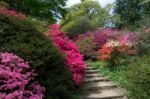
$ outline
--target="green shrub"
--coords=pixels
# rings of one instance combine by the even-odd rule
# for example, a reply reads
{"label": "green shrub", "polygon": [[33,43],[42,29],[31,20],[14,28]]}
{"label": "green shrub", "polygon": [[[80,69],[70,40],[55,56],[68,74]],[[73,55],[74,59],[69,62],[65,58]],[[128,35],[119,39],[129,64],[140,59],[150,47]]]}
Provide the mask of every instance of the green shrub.
{"label": "green shrub", "polygon": [[48,21],[44,20],[42,20],[42,21],[32,17],[28,17],[28,21],[30,21],[35,28],[39,31],[43,33],[48,31],[49,27],[49,25]]}
{"label": "green shrub", "polygon": [[96,42],[93,41],[93,38],[90,33],[89,36],[84,36],[83,34],[83,38],[80,39],[76,41],[78,47],[80,51],[84,56],[84,59],[87,60],[97,60],[98,53],[97,50],[98,46]]}
{"label": "green shrub", "polygon": [[95,26],[91,25],[91,23],[87,16],[82,16],[80,17],[76,20],[69,22],[65,25],[64,25],[62,29],[67,32],[67,35],[70,36],[79,36],[77,35],[82,34],[88,31],[90,31],[94,30],[94,27]]}
{"label": "green shrub", "polygon": [[142,56],[144,57],[135,58],[131,64],[129,65],[128,70],[127,72],[126,70],[126,73],[128,81],[128,88],[127,86],[128,90],[132,93],[130,93],[130,96],[134,97],[134,99],[149,99],[150,95],[150,56]]}
{"label": "green shrub", "polygon": [[0,14],[0,52],[5,52],[5,51],[13,53],[21,57],[29,62],[32,67],[36,69],[39,75],[37,79],[40,83],[44,85],[46,89],[45,98],[46,99],[71,99],[72,90],[74,90],[73,84],[70,75],[66,70],[64,67],[63,62],[63,58],[62,56],[57,49],[53,46],[52,42],[48,39],[40,32],[35,28],[29,20],[22,20],[8,15]]}
{"label": "green shrub", "polygon": [[147,32],[143,33],[142,33],[140,37],[141,43],[137,46],[139,54],[140,55],[148,55],[146,54],[150,55],[150,32],[145,33]]}
{"label": "green shrub", "polygon": [[139,30],[139,32],[134,33],[132,37],[133,41],[135,44],[136,45],[134,45],[137,51],[137,54],[141,56],[144,55],[150,55],[150,38],[149,40],[150,36],[150,29],[149,28],[145,28],[144,32],[142,27],[142,30]]}
{"label": "green shrub", "polygon": [[0,2],[0,6],[7,8],[9,7],[9,4],[5,2],[1,1]]}

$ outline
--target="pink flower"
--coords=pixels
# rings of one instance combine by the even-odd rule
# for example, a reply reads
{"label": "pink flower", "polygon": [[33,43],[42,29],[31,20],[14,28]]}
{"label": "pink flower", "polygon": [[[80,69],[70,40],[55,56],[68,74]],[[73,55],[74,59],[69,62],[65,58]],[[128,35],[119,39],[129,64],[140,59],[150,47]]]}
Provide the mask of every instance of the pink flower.
{"label": "pink flower", "polygon": [[84,72],[86,65],[83,60],[83,55],[81,55],[76,45],[66,37],[64,32],[59,30],[59,28],[60,26],[56,24],[55,24],[51,26],[50,27],[50,32],[49,30],[50,36],[53,42],[56,46],[65,56],[65,62],[64,62],[66,66],[67,69],[71,72],[73,80],[74,80],[76,84],[80,84],[81,83],[83,79],[85,74],[84,73]]}
{"label": "pink flower", "polygon": [[40,85],[39,83],[33,81],[35,80],[33,79],[36,75],[35,73],[31,71],[29,72],[30,67],[28,63],[29,62],[26,62],[22,59],[15,55],[11,53],[6,52],[4,53],[0,53],[0,93],[0,99],[5,98],[3,99],[36,99],[34,98],[35,96],[39,98],[35,98],[38,99],[42,99],[44,97],[43,93],[45,92],[45,88]]}

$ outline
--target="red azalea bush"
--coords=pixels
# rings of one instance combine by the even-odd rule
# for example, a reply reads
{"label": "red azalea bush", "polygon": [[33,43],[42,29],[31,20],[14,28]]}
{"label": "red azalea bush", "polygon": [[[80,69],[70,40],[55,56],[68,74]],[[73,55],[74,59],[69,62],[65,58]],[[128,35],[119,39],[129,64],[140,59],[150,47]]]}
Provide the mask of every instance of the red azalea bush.
{"label": "red azalea bush", "polygon": [[135,50],[132,49],[132,44],[130,40],[130,35],[128,34],[121,36],[117,39],[119,40],[108,40],[102,47],[99,51],[100,52],[100,56],[98,58],[102,60],[106,60],[110,62],[109,66],[110,65],[111,66],[118,65],[120,63],[120,59],[123,58],[125,58],[126,55],[131,55],[135,54]]}
{"label": "red azalea bush", "polygon": [[45,88],[41,86],[38,82],[33,82],[34,78],[37,75],[33,72],[30,72],[29,69],[30,69],[29,64],[22,59],[15,55],[14,54],[5,52],[6,53],[0,53],[0,99],[43,99],[44,95]]}
{"label": "red azalea bush", "polygon": [[17,17],[21,19],[26,19],[26,16],[22,14],[17,12],[14,10],[8,10],[5,8],[1,6],[0,7],[0,14],[3,14]]}
{"label": "red azalea bush", "polygon": [[50,36],[53,42],[59,50],[63,53],[64,53],[65,57],[65,64],[67,69],[71,72],[73,80],[74,80],[76,84],[80,84],[82,81],[84,77],[84,70],[86,65],[83,61],[83,57],[80,53],[76,45],[66,37],[64,32],[59,30],[59,25],[55,24],[50,26],[50,32],[49,30]]}

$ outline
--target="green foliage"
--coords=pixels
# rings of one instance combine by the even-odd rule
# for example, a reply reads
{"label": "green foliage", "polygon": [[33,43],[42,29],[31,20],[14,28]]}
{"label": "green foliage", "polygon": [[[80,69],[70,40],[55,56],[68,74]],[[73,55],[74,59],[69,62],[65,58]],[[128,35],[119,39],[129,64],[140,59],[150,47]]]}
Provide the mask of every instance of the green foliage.
{"label": "green foliage", "polygon": [[41,19],[46,19],[50,21],[51,22],[56,22],[57,19],[60,18],[65,15],[66,11],[64,7],[65,5],[66,7],[66,0],[1,0],[8,3],[9,4],[9,8],[12,9],[14,9],[27,15],[28,15]]}
{"label": "green foliage", "polygon": [[44,21],[41,21],[37,19],[32,17],[28,17],[28,19],[27,20],[31,22],[31,23],[36,29],[42,33],[46,33],[47,32],[49,28],[48,29],[49,25],[48,21],[45,20],[46,21],[42,20]]}
{"label": "green foliage", "polygon": [[115,68],[113,71],[111,70],[107,67],[108,63],[103,61],[96,61],[98,62],[93,62],[89,63],[90,65],[95,67],[99,69],[100,73],[104,76],[109,78],[115,82],[118,86],[123,88],[127,91],[127,95],[128,95],[130,99],[133,99],[133,96],[129,94],[130,92],[130,90],[127,90],[127,85],[129,84],[127,80],[126,74],[125,74],[127,70],[128,70],[126,66],[121,65]]}
{"label": "green foliage", "polygon": [[150,56],[142,56],[144,57],[139,57],[135,58],[131,64],[130,64],[127,72],[126,73],[128,80],[128,91],[129,89],[131,93],[129,94],[135,98],[133,99],[149,99],[150,95],[150,78],[149,80],[150,74]]}
{"label": "green foliage", "polygon": [[145,1],[142,0],[141,1],[140,5],[142,6],[142,12],[141,10],[142,13],[144,18],[147,17],[149,17],[150,15],[150,0],[143,0]]}
{"label": "green foliage", "polygon": [[138,44],[135,45],[135,47],[137,51],[138,55],[142,56],[143,55],[150,55],[150,38],[149,40],[150,36],[150,29],[148,28],[146,28],[144,33],[143,31],[140,32],[135,34],[133,38],[134,42]]}
{"label": "green foliage", "polygon": [[105,17],[106,17],[108,13],[107,14],[106,9],[102,8],[101,7],[97,1],[87,0],[85,0],[82,2],[74,5],[69,8],[68,9],[68,13],[65,18],[61,21],[62,29],[63,29],[71,35],[74,33],[75,34],[80,34],[84,33],[88,31],[91,31],[99,27],[105,26],[104,25],[105,21]]}
{"label": "green foliage", "polygon": [[150,2],[143,2],[143,0],[116,0],[115,12],[114,10],[114,12],[119,15],[120,15],[120,20],[122,20],[118,23],[116,23],[118,27],[123,28],[121,27],[134,28],[140,27],[139,26],[138,22],[144,19],[145,17],[150,15]]}
{"label": "green foliage", "polygon": [[66,69],[65,69],[63,64],[64,60],[62,55],[59,52],[54,46],[51,41],[40,32],[38,31],[36,26],[35,28],[33,25],[35,23],[28,21],[31,19],[23,20],[8,15],[0,14],[0,44],[1,44],[0,48],[0,52],[3,52],[7,51],[15,54],[21,57],[29,62],[32,67],[36,69],[39,75],[36,79],[46,88],[45,99],[71,99],[72,92],[74,89],[73,83],[71,79],[70,75]]}
{"label": "green foliage", "polygon": [[83,16],[78,19],[74,21],[70,22],[63,27],[63,30],[68,31],[66,32],[70,34],[67,35],[74,36],[87,32],[87,30],[93,30],[93,26],[91,24],[89,19],[87,18],[89,17]]}
{"label": "green foliage", "polygon": [[116,4],[115,13],[119,14],[120,16],[120,18],[123,23],[119,25],[126,26],[128,27],[128,24],[130,26],[131,25],[135,25],[136,22],[142,19],[141,18],[140,12],[141,6],[139,5],[140,1],[138,0],[116,0]]}
{"label": "green foliage", "polygon": [[142,29],[146,27],[146,28],[150,28],[150,23],[149,25],[150,21],[150,17],[149,19],[150,16],[145,16],[145,18],[139,22],[140,26],[141,29],[142,27]]}
{"label": "green foliage", "polygon": [[[87,60],[96,60],[98,55],[97,49],[97,45],[98,46],[96,42],[93,41],[93,36],[88,36],[86,37],[85,35],[84,37],[80,39],[76,42],[80,51],[84,56],[84,59]],[[89,35],[91,35],[90,33]]]}
{"label": "green foliage", "polygon": [[107,67],[108,63],[104,61],[96,61],[98,62],[94,62],[88,63],[92,66],[98,68],[100,72],[102,75],[107,77],[111,79],[119,85],[119,86],[124,88],[128,83],[126,79],[125,73],[126,69],[126,67],[122,65],[119,66],[114,69],[113,71],[108,68]]}
{"label": "green foliage", "polygon": [[0,6],[7,8],[10,6],[5,2],[1,1],[0,1]]}
{"label": "green foliage", "polygon": [[113,71],[106,67],[108,64],[107,62],[101,61],[93,62],[89,62],[88,64],[99,69],[100,73],[105,76],[108,77],[114,81],[121,87],[127,90],[127,95],[128,95],[130,99],[149,99],[150,95],[150,90],[149,92],[150,86],[150,78],[149,80],[150,74],[150,56],[144,56],[140,57],[136,57],[130,58],[130,64],[126,65],[121,65],[115,68]]}

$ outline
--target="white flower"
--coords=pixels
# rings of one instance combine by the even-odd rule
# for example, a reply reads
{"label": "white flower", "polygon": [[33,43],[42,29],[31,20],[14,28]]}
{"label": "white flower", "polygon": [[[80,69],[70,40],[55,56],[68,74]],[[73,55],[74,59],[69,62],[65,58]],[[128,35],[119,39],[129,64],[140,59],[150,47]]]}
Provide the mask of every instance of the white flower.
{"label": "white flower", "polygon": [[121,46],[121,43],[119,41],[115,40],[109,40],[106,44],[107,47],[114,47]]}

